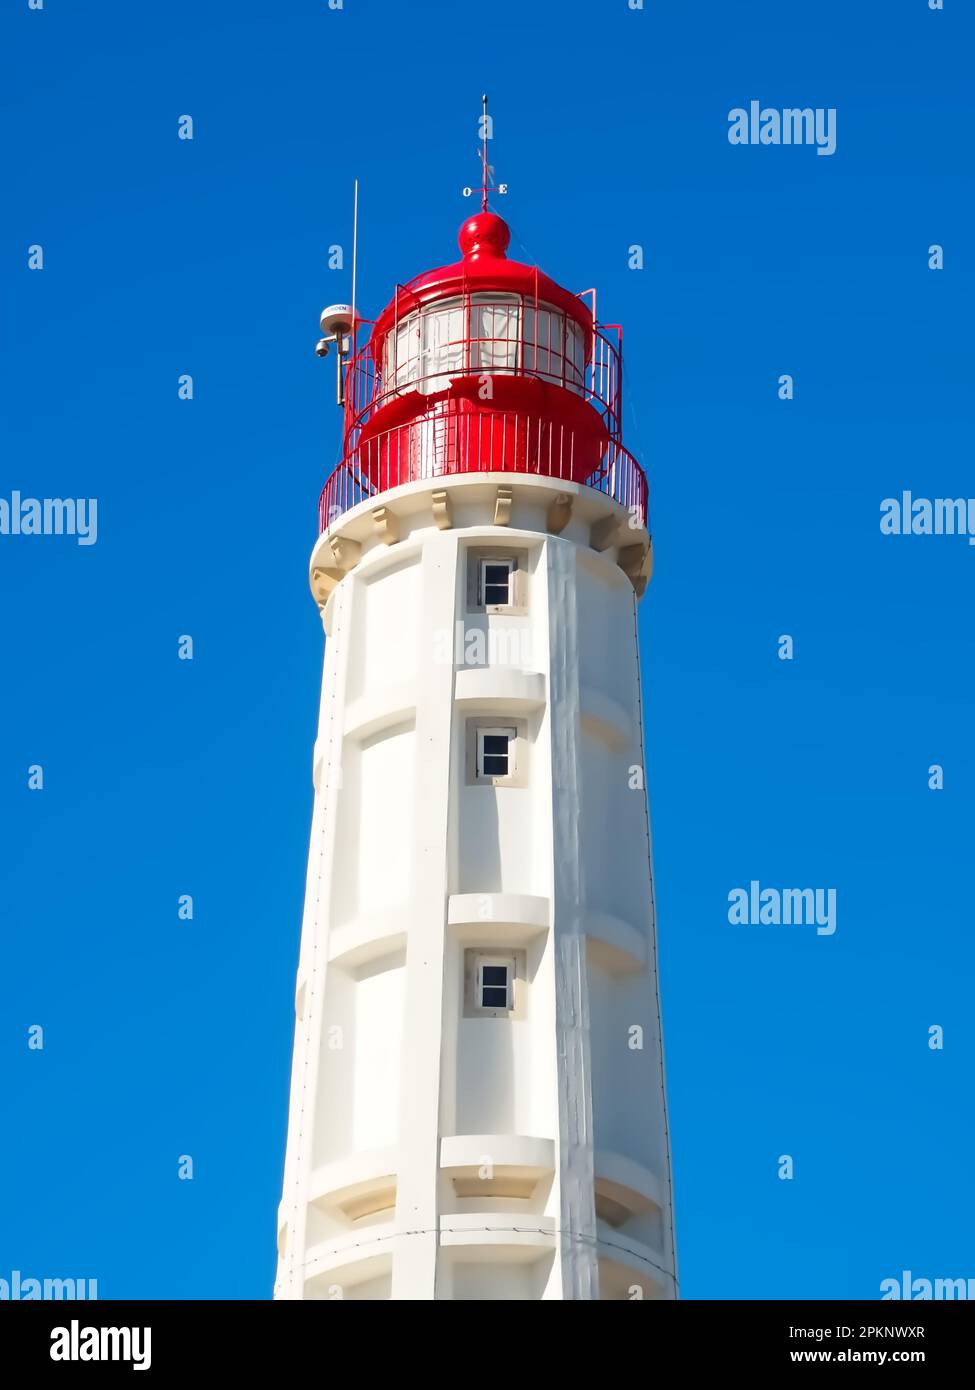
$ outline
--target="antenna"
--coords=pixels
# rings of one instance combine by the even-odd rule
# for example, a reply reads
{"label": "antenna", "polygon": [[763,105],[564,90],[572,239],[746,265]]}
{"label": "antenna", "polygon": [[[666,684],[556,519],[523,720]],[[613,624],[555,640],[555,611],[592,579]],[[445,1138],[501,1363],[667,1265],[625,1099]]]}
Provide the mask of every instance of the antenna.
{"label": "antenna", "polygon": [[353,323],[352,329],[353,333],[353,351],[354,351],[357,326],[356,313],[356,284],[357,262],[357,226],[358,204],[358,178],[354,182],[353,211],[353,246],[352,269],[352,303],[351,303]]}
{"label": "antenna", "polygon": [[487,136],[489,118],[488,113],[488,99],[487,94],[482,94],[482,118],[481,122],[482,144],[482,191],[481,212],[487,211],[488,201],[488,187]]}
{"label": "antenna", "polygon": [[320,322],[323,336],[316,345],[316,353],[321,359],[328,355],[332,344],[336,345],[336,400],[340,407],[345,405],[343,368],[350,351],[355,354],[357,324],[356,301],[357,245],[358,180],[354,179],[353,214],[352,295],[352,304],[336,304],[328,306],[322,311]]}
{"label": "antenna", "polygon": [[[504,196],[508,191],[508,185],[503,183],[496,185],[490,182],[494,175],[494,167],[488,163],[487,141],[491,138],[492,123],[488,111],[488,94],[482,94],[482,112],[480,120],[481,146],[478,156],[481,166],[481,212],[488,211],[488,196],[492,191]],[[471,197],[475,190],[470,186],[465,186],[462,191],[464,197]]]}

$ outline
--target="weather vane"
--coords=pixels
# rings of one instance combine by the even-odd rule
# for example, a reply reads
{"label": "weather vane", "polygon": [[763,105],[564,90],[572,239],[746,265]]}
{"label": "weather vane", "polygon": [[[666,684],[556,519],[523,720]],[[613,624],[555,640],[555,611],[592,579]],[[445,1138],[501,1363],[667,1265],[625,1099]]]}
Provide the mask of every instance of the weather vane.
{"label": "weather vane", "polygon": [[[494,176],[494,167],[487,162],[487,141],[493,137],[493,122],[488,113],[488,98],[485,93],[482,97],[482,113],[480,121],[481,148],[478,154],[482,169],[481,186],[481,212],[488,211],[488,193],[494,192],[504,196],[508,190],[508,185],[503,183],[495,185],[491,181]],[[472,197],[474,190],[472,186],[465,186],[462,191],[464,197]]]}

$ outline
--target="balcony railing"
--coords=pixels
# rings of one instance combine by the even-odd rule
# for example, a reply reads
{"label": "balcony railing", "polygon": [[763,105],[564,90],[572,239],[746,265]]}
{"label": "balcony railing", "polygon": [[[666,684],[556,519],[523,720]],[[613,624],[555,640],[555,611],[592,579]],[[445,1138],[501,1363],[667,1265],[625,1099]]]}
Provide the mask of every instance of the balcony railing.
{"label": "balcony railing", "polygon": [[563,312],[525,296],[467,294],[436,302],[397,318],[383,337],[380,349],[371,341],[356,350],[346,369],[346,435],[352,439],[377,411],[405,392],[439,393],[460,377],[507,376],[531,378],[558,385],[587,401],[599,414],[611,438],[620,438],[622,399],[621,330],[618,325],[596,325],[589,334]]}
{"label": "balcony railing", "polygon": [[640,464],[618,442],[598,440],[561,425],[512,412],[479,412],[419,418],[391,428],[358,444],[333,471],[322,492],[319,505],[320,532],[326,531],[341,515],[358,504],[378,499],[391,489],[416,480],[492,471],[549,478],[586,485],[630,510],[641,525],[648,525],[648,493],[646,477]]}

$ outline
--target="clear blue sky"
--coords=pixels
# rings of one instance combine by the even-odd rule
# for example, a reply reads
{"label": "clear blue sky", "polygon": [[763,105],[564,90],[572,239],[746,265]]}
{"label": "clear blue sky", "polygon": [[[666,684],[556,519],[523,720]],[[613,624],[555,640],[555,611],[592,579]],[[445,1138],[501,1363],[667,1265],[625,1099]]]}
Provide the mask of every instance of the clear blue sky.
{"label": "clear blue sky", "polygon": [[[641,14],[621,0],[495,0],[488,6],[367,0],[170,4],[15,2],[3,14],[7,213],[0,239],[6,306],[1,494],[98,497],[99,541],[0,537],[3,633],[0,1273],[97,1277],[102,1297],[268,1297],[273,1281],[322,635],[305,577],[319,493],[339,443],[332,372],[312,355],[321,305],[348,297],[348,277],[327,269],[327,246],[349,240],[352,177],[360,176],[360,304],[375,314],[397,280],[452,258],[475,162],[479,93],[489,91],[514,252],[576,290],[596,283],[602,317],[626,324],[629,444],[649,472],[658,570],[640,611],[682,1293],[692,1297],[876,1296],[885,1276],[975,1277],[972,1194],[973,551],[962,538],[882,538],[881,498],[972,495],[971,14],[960,0],[933,14],[924,0],[647,2]],[[836,887],[837,934],[728,925],[727,893],[755,878],[764,885]],[[729,145],[728,111],[749,103],[837,108],[838,151]],[[44,245],[44,271],[26,270],[28,245]],[[945,270],[928,270],[927,246],[945,245]],[[178,1155],[193,1155],[195,1181],[177,1181]],[[44,765],[44,791],[27,790],[27,766]],[[44,1052],[27,1051],[29,1025],[44,1025]],[[778,400],[780,374],[795,375],[796,400]],[[794,635],[795,661],[776,659],[781,633]],[[181,633],[194,636],[195,660],[176,660]],[[177,400],[179,374],[194,376],[194,401]],[[645,247],[645,271],[627,269],[631,244]],[[182,893],[194,895],[194,921],[176,919]],[[194,141],[176,139],[180,115],[193,115]],[[927,789],[933,762],[945,766],[944,791]],[[794,1156],[795,1181],[777,1179],[782,1153]],[[942,1053],[926,1046],[931,1024],[946,1030]]]}

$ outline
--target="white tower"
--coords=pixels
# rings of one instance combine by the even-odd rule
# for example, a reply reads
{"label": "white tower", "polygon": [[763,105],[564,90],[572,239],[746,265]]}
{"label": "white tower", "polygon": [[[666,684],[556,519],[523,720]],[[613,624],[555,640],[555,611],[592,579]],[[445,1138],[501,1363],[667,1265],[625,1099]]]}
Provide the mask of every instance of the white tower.
{"label": "white tower", "polygon": [[402,285],[358,352],[352,323],[344,459],[326,486],[310,578],[327,634],[319,729],[314,751],[315,799],[297,986],[294,1062],[275,1296],[296,1299],[610,1299],[677,1296],[635,607],[651,573],[644,473],[620,444],[620,343],[597,325],[587,304],[535,269],[507,259],[507,226],[485,210],[461,229],[462,260]]}

